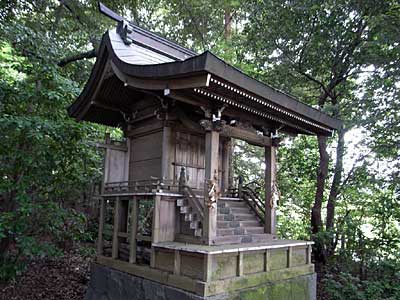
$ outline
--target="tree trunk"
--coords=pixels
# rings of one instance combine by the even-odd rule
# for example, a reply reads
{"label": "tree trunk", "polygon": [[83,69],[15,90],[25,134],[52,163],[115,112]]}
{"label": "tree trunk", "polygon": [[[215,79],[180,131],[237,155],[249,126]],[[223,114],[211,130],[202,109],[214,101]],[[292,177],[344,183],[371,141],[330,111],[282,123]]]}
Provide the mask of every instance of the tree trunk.
{"label": "tree trunk", "polygon": [[[334,171],[333,179],[328,200],[327,209],[326,230],[332,232],[334,229],[335,209],[337,197],[339,193],[340,185],[342,177],[343,168],[344,144],[344,137],[345,131],[342,129],[338,131],[338,141],[336,155],[336,163]],[[336,244],[333,237],[328,246],[328,255],[332,255],[335,249]]]}
{"label": "tree trunk", "polygon": [[232,17],[231,8],[228,4],[225,8],[224,13],[224,36],[225,40],[229,40],[231,36],[232,28]]}
{"label": "tree trunk", "polygon": [[[328,172],[329,160],[329,156],[327,152],[327,136],[318,136],[318,145],[320,157],[317,178],[317,185],[314,204],[312,208],[311,217],[311,224],[312,234],[317,234],[322,228],[322,222],[321,211],[322,207],[325,184]],[[326,260],[325,245],[320,243],[316,243],[313,251],[314,253],[314,258],[318,268],[319,263],[325,264]]]}
{"label": "tree trunk", "polygon": [[321,208],[322,208],[323,196],[325,186],[326,178],[328,173],[329,157],[327,151],[327,137],[323,136],[318,136],[318,145],[320,157],[317,178],[317,187],[316,191],[314,204],[312,209],[311,220],[311,225],[312,233],[315,234],[319,232],[322,227]]}

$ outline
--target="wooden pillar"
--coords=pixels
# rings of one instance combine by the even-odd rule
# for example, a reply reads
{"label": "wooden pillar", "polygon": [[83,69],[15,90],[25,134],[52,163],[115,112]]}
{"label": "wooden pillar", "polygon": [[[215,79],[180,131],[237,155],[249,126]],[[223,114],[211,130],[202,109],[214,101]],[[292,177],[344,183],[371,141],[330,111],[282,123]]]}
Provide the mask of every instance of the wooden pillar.
{"label": "wooden pillar", "polygon": [[226,193],[230,186],[229,183],[230,170],[231,162],[231,156],[230,152],[231,150],[231,140],[230,138],[224,142],[223,145],[222,157],[223,161],[222,165],[223,171],[223,177],[221,183],[221,187],[223,192]]}
{"label": "wooden pillar", "polygon": [[[217,205],[216,200],[218,192],[218,167],[219,145],[219,131],[211,130],[206,132],[205,137],[205,188],[204,192],[205,200],[205,207],[203,227],[203,234],[204,242],[209,245],[213,244],[216,237],[217,229]],[[215,185],[216,193],[212,196],[208,196],[213,182]]]}
{"label": "wooden pillar", "polygon": [[114,259],[118,258],[119,249],[118,236],[120,217],[120,211],[121,201],[118,196],[115,201],[114,208],[114,217],[113,232],[112,251],[112,258]]}
{"label": "wooden pillar", "polygon": [[228,180],[228,189],[230,188],[234,188],[234,174],[233,163],[233,159],[234,143],[232,138],[230,138],[230,139],[227,146],[228,150],[229,161]]}
{"label": "wooden pillar", "polygon": [[173,151],[172,142],[172,131],[171,127],[167,126],[164,126],[163,129],[162,153],[162,168],[161,166],[162,179],[166,179],[168,180],[173,179],[172,158]]}
{"label": "wooden pillar", "polygon": [[160,217],[161,211],[160,213],[161,205],[161,196],[158,195],[154,197],[154,208],[153,213],[152,232],[152,243],[156,243],[160,242]]}
{"label": "wooden pillar", "polygon": [[274,189],[274,185],[276,177],[276,147],[272,146],[266,146],[265,149],[265,226],[264,231],[268,234],[276,234],[276,204],[273,198]]}
{"label": "wooden pillar", "polygon": [[179,250],[175,250],[174,253],[174,269],[173,273],[176,275],[180,275],[181,273],[181,257],[180,252]]}
{"label": "wooden pillar", "polygon": [[118,259],[119,248],[119,244],[127,238],[122,237],[121,238],[119,232],[124,233],[128,232],[127,231],[128,204],[128,201],[124,200],[124,201],[119,198],[121,197],[117,197],[116,200],[114,210],[114,222],[113,233],[112,254],[112,258],[116,259],[117,257]]}
{"label": "wooden pillar", "polygon": [[104,229],[105,203],[105,199],[102,197],[100,201],[100,205],[99,222],[98,236],[97,247],[97,255],[102,255],[103,253],[103,233]]}
{"label": "wooden pillar", "polygon": [[131,217],[130,215],[131,221],[131,226],[130,231],[131,229],[130,236],[130,248],[129,259],[129,263],[136,263],[137,240],[138,219],[139,206],[138,205],[138,200],[136,196],[133,196],[131,208]]}

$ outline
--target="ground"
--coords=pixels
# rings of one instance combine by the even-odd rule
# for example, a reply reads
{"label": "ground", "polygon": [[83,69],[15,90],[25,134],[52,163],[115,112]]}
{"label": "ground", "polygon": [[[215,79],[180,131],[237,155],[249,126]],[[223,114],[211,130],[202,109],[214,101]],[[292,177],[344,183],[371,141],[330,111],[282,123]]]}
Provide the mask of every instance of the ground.
{"label": "ground", "polygon": [[29,264],[25,272],[13,282],[6,285],[0,286],[0,300],[34,300],[38,299],[45,300],[83,300],[89,279],[89,270],[90,258],[75,254],[69,254],[64,257],[50,260],[37,260]]}

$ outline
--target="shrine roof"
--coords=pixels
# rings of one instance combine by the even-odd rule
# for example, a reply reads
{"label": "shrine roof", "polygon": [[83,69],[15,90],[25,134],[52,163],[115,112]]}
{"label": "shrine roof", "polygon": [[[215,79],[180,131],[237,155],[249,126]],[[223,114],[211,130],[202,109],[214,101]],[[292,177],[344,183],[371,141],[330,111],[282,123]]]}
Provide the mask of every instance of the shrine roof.
{"label": "shrine roof", "polygon": [[[223,105],[273,123],[284,130],[295,133],[330,135],[342,126],[342,122],[304,103],[293,97],[249,76],[208,51],[198,55],[192,51],[133,24],[128,22],[116,15],[115,19],[119,21],[118,28],[108,31],[103,35],[96,62],[89,79],[81,94],[68,110],[69,114],[79,120],[87,120],[107,125],[116,126],[120,119],[116,108],[112,113],[112,101],[108,101],[109,113],[105,105],[100,109],[98,104],[105,96],[103,89],[109,84],[108,90],[120,90],[119,94],[123,94],[127,86],[139,91],[145,91],[159,94],[163,97],[174,97],[179,100],[189,98],[206,100],[211,105]],[[119,84],[109,79],[114,75],[120,80]]]}

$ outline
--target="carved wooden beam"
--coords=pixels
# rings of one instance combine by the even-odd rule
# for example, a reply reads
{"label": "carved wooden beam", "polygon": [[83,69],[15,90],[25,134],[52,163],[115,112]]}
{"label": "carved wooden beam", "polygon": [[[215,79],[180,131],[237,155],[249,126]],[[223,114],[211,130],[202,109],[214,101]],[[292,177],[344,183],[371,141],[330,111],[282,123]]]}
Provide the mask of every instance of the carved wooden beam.
{"label": "carved wooden beam", "polygon": [[220,132],[221,136],[231,137],[234,138],[246,141],[250,144],[263,147],[267,146],[271,146],[272,144],[271,138],[260,135],[253,131],[252,130],[238,127],[228,126],[224,126]]}

